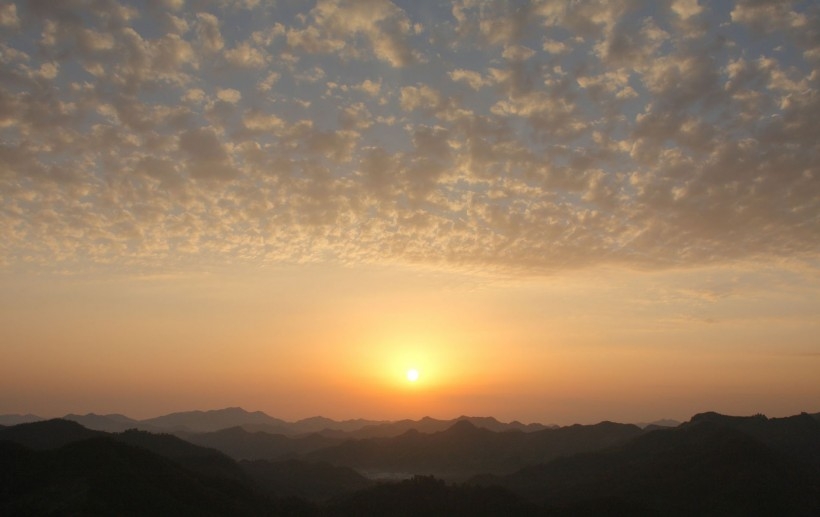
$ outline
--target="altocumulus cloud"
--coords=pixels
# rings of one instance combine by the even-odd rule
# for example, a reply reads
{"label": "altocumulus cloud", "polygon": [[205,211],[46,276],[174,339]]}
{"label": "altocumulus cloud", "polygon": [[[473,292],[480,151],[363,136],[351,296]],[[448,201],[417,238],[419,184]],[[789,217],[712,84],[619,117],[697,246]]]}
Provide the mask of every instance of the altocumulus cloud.
{"label": "altocumulus cloud", "polygon": [[820,241],[820,93],[820,6],[815,2],[580,1],[478,2],[469,0],[395,4],[388,1],[249,2],[221,0],[195,2],[31,1],[0,6],[0,260],[5,266],[47,268],[76,263],[161,267],[204,262],[356,261],[433,263],[461,267],[539,272],[606,264],[659,268],[781,256],[816,258]]}

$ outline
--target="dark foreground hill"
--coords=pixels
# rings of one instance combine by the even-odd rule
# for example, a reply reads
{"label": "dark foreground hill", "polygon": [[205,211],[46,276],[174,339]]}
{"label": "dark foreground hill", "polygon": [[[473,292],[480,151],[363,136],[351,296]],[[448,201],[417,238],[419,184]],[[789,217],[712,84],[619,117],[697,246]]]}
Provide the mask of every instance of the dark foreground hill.
{"label": "dark foreground hill", "polygon": [[473,483],[489,486],[500,485],[525,498],[552,508],[574,509],[570,515],[589,504],[597,505],[598,511],[609,506],[633,509],[627,514],[724,516],[779,515],[803,516],[820,515],[820,474],[814,465],[796,460],[735,429],[706,421],[667,430],[656,430],[636,438],[621,446],[597,453],[580,454],[527,468],[508,476],[484,476],[473,479]]}
{"label": "dark foreground hill", "polygon": [[194,445],[170,434],[155,434],[131,429],[121,433],[109,433],[87,429],[74,421],[58,419],[24,424],[0,429],[0,441],[5,440],[17,443],[31,449],[43,451],[57,449],[69,444],[93,438],[103,438],[137,447],[171,460],[186,468],[204,475],[227,479],[239,480],[243,479],[244,474],[239,466],[219,451]]}
{"label": "dark foreground hill", "polygon": [[422,516],[429,517],[462,516],[466,517],[499,516],[507,517],[541,515],[544,509],[500,487],[490,487],[459,485],[450,485],[431,476],[417,476],[410,479],[394,483],[384,483],[352,494],[332,502],[324,508],[324,514],[330,516],[351,516],[409,517]]}
{"label": "dark foreground hill", "polygon": [[267,495],[275,498],[296,497],[312,501],[324,501],[373,486],[375,482],[364,477],[351,468],[333,466],[326,463],[313,463],[291,459],[278,462],[260,460],[254,461],[242,461],[240,465],[253,481],[258,489]]}
{"label": "dark foreground hill", "polygon": [[0,442],[0,478],[3,487],[0,493],[0,514],[7,515],[161,515],[264,515],[269,504],[241,483],[198,475],[174,462],[143,449],[102,437],[77,441],[52,450],[36,451],[11,442]]}
{"label": "dark foreground hill", "polygon": [[[410,432],[395,438],[352,440],[284,461],[236,461],[213,449],[192,444],[171,435],[132,430],[119,433],[91,431],[74,422],[55,420],[0,428],[0,515],[301,515],[305,516],[404,515],[752,515],[820,515],[820,468],[813,455],[820,437],[817,419],[807,414],[783,419],[736,417],[705,413],[676,428],[646,431],[630,426],[608,423],[529,432],[493,432],[463,421],[443,432],[428,434]],[[430,476],[414,476],[399,482],[374,482],[349,467],[369,464],[390,467],[431,466],[453,473],[518,462],[531,465],[510,474],[476,476],[469,483],[450,484]],[[321,453],[334,457],[335,464],[317,461]]]}
{"label": "dark foreground hill", "polygon": [[39,514],[145,515],[154,514],[213,515],[312,515],[315,509],[306,499],[321,500],[367,486],[371,483],[351,469],[294,462],[282,465],[260,461],[251,466],[240,464],[217,451],[192,444],[172,435],[130,430],[120,433],[107,433],[85,429],[76,422],[56,419],[0,429],[0,515]]}
{"label": "dark foreground hill", "polygon": [[0,429],[0,441],[6,440],[14,442],[36,450],[45,450],[57,448],[70,443],[90,438],[106,436],[104,432],[88,429],[73,421],[58,419],[53,420],[24,423]]}
{"label": "dark foreground hill", "polygon": [[820,421],[814,416],[804,413],[797,415],[781,418],[768,418],[761,414],[744,417],[723,415],[711,412],[694,415],[691,420],[683,425],[688,426],[698,425],[707,422],[719,427],[735,429],[785,454],[798,461],[810,463],[820,467]]}

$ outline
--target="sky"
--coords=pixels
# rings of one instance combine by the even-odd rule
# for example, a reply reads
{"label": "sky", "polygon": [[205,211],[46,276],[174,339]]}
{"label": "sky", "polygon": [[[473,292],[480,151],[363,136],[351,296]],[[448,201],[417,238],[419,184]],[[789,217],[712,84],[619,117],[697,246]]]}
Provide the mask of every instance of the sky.
{"label": "sky", "polygon": [[30,0],[0,5],[0,413],[122,413],[142,419],[175,411],[239,406],[289,420],[315,416],[386,419],[476,415],[559,424],[687,418],[700,411],[777,416],[820,411],[820,63],[820,5],[811,1],[609,1],[165,0]]}

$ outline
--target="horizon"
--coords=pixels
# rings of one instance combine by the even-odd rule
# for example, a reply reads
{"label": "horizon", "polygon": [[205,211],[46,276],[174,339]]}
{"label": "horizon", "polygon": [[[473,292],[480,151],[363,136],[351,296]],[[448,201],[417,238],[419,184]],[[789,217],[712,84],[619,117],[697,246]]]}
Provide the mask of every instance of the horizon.
{"label": "horizon", "polygon": [[17,0],[0,7],[0,413],[85,412],[160,415],[192,407],[254,406],[285,420],[320,415],[385,420],[466,414],[490,414],[499,419],[561,424],[686,418],[705,410],[731,414],[794,415],[820,401],[820,149],[816,130],[820,114],[820,10],[814,2],[582,1],[388,1],[127,0],[51,2]]}
{"label": "horizon", "polygon": [[492,419],[504,424],[516,422],[526,425],[534,424],[564,427],[575,425],[593,425],[605,422],[611,422],[627,424],[649,424],[666,421],[674,421],[680,423],[688,422],[694,417],[701,414],[715,413],[732,417],[749,417],[762,415],[769,419],[776,418],[785,418],[805,414],[820,414],[820,411],[804,410],[789,414],[773,415],[760,412],[745,414],[733,414],[712,410],[703,410],[684,417],[677,417],[669,416],[646,419],[631,420],[627,419],[603,419],[580,422],[553,422],[553,421],[499,418],[493,415],[460,414],[456,416],[438,416],[426,415],[415,417],[396,418],[392,419],[360,417],[340,417],[334,418],[319,414],[304,417],[292,418],[286,418],[261,410],[248,410],[240,406],[230,406],[221,408],[177,410],[154,415],[137,417],[133,415],[121,412],[81,412],[71,411],[57,415],[44,415],[33,413],[4,413],[0,416],[33,416],[43,420],[62,419],[67,416],[123,416],[139,422],[176,414],[193,413],[211,413],[229,410],[240,410],[248,414],[262,413],[269,417],[281,420],[288,424],[292,424],[316,418],[327,419],[337,423],[358,420],[377,423],[392,423],[406,420],[411,421],[420,421],[426,419],[431,419],[441,421],[455,421],[463,419]]}

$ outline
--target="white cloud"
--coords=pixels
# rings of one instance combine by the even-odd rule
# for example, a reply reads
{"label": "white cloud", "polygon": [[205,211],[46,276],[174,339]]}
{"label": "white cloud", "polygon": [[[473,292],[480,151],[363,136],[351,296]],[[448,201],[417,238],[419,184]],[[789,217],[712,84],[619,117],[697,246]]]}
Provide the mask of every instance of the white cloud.
{"label": "white cloud", "polygon": [[466,82],[472,89],[477,90],[489,84],[493,83],[481,76],[478,72],[462,69],[456,69],[447,73],[454,82]]}
{"label": "white cloud", "polygon": [[546,52],[553,54],[562,54],[567,52],[570,50],[569,45],[562,41],[557,41],[553,39],[545,39],[542,45],[542,49]]}
{"label": "white cloud", "polygon": [[441,104],[442,100],[441,96],[438,91],[426,85],[410,86],[401,88],[400,97],[400,103],[402,108],[406,111],[410,111],[421,108],[436,108]]}
{"label": "white cloud", "polygon": [[[816,13],[797,4],[738,2],[721,11],[706,3],[637,4],[631,1],[506,3],[462,1],[452,3],[452,16],[432,24],[414,4],[373,1],[325,1],[294,7],[295,16],[277,4],[249,6],[215,2],[194,5],[156,2],[145,13],[106,2],[90,3],[79,17],[75,3],[42,2],[24,10],[3,6],[0,23],[13,36],[0,43],[0,188],[6,201],[0,220],[4,233],[2,264],[115,263],[127,261],[146,266],[184,260],[308,260],[433,261],[458,266],[544,272],[600,264],[667,268],[756,257],[815,257],[820,243],[815,229],[820,197],[816,121],[820,113],[820,75],[816,70]],[[248,14],[264,30],[243,31]]]}
{"label": "white cloud", "polygon": [[242,96],[240,92],[236,90],[231,88],[225,89],[218,89],[216,94],[218,99],[228,103],[235,104],[241,100]]}
{"label": "white cloud", "polygon": [[309,52],[329,52],[338,51],[347,46],[352,46],[357,35],[361,34],[366,38],[374,55],[396,67],[403,67],[417,59],[406,42],[406,38],[413,28],[404,13],[391,2],[380,0],[354,1],[350,0],[320,0],[311,12],[314,24],[302,30],[292,30],[288,32],[288,41],[291,46],[303,48]]}
{"label": "white cloud", "polygon": [[257,88],[261,91],[266,92],[271,90],[276,83],[281,78],[281,74],[277,72],[269,72],[262,81],[257,84]]}
{"label": "white cloud", "polygon": [[703,11],[703,7],[699,5],[698,0],[675,0],[672,2],[671,9],[682,19],[688,19],[699,14]]}
{"label": "white cloud", "polygon": [[267,62],[267,57],[262,51],[252,46],[247,42],[243,42],[231,49],[225,50],[224,54],[227,61],[236,67],[261,68],[265,66]]}
{"label": "white cloud", "polygon": [[520,45],[510,45],[505,47],[502,56],[506,59],[513,61],[524,61],[530,59],[535,53],[535,51],[527,47]]}
{"label": "white cloud", "polygon": [[15,28],[19,27],[20,21],[17,12],[16,4],[12,3],[0,6],[0,26]]}
{"label": "white cloud", "polygon": [[209,13],[201,12],[196,14],[197,22],[196,31],[200,43],[206,52],[212,53],[221,50],[224,46],[224,41],[219,26],[219,21],[217,17]]}
{"label": "white cloud", "polygon": [[251,111],[243,116],[243,125],[250,130],[256,130],[269,131],[280,130],[285,127],[285,121],[274,114],[267,114],[256,111]]}
{"label": "white cloud", "polygon": [[381,81],[375,82],[369,79],[367,79],[357,86],[357,89],[361,90],[369,95],[374,97],[380,94],[381,88]]}
{"label": "white cloud", "polygon": [[200,103],[204,101],[206,97],[205,93],[202,89],[196,88],[188,89],[181,98],[183,101],[190,102]]}

